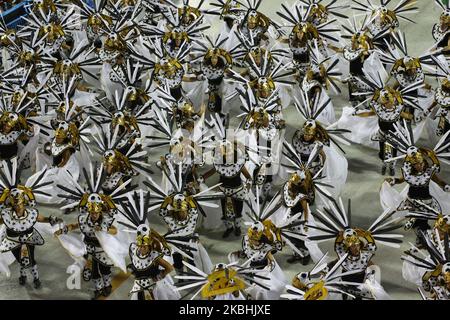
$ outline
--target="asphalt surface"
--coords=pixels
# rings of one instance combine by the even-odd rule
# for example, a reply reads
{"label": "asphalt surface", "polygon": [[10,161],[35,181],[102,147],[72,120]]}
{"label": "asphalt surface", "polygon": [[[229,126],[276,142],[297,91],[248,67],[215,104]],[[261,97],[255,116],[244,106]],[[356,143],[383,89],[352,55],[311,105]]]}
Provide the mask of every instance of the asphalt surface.
{"label": "asphalt surface", "polygon": [[[91,285],[82,281],[80,289],[69,290],[66,283],[69,276],[66,269],[73,261],[60,245],[56,239],[50,236],[45,236],[46,244],[36,249],[36,258],[38,262],[42,284],[40,290],[33,289],[30,283],[24,286],[18,285],[18,266],[16,262],[11,268],[12,274],[10,278],[0,274],[0,299],[89,299],[91,294]],[[382,211],[379,201],[379,190],[384,178],[380,173],[380,164],[376,150],[358,145],[353,145],[345,148],[346,154],[349,164],[349,173],[346,185],[342,193],[343,199],[352,198],[353,222],[362,227],[367,227]],[[420,299],[415,286],[402,279],[400,253],[408,247],[408,242],[414,242],[414,237],[411,232],[399,231],[405,234],[404,243],[400,249],[396,249],[380,246],[373,261],[380,266],[382,283],[386,291],[395,299]],[[432,1],[419,0],[420,13],[411,16],[417,23],[413,24],[402,21],[400,26],[406,33],[410,54],[420,54],[432,45],[431,27],[438,20],[440,12]],[[214,263],[226,261],[227,254],[241,248],[241,238],[232,237],[226,241],[221,240],[222,229],[214,231],[207,231],[199,229],[201,240]],[[132,278],[115,270],[114,290],[109,299],[128,299],[128,292],[132,286]],[[313,265],[305,266],[298,264],[293,265],[286,263],[291,250],[285,250],[275,256],[289,280],[298,272],[307,270]],[[284,113],[288,128],[286,136],[291,139],[293,131],[299,127],[300,118],[290,106]],[[60,210],[56,207],[40,207],[41,213],[45,215],[53,214],[62,216],[68,223],[76,221],[76,214],[62,215]],[[348,102],[346,89],[344,87],[341,96],[332,96],[337,115]],[[275,18],[274,13],[281,2],[264,0],[260,10]],[[335,256],[331,243],[320,246],[324,252],[329,251],[330,256]],[[151,219],[158,230],[164,230],[163,223],[157,218]],[[447,167],[441,174],[445,180],[450,181],[450,174]],[[160,155],[153,153],[153,159],[157,159]],[[218,25],[214,24],[212,29],[217,29]],[[426,143],[426,137],[423,138],[422,143]]]}

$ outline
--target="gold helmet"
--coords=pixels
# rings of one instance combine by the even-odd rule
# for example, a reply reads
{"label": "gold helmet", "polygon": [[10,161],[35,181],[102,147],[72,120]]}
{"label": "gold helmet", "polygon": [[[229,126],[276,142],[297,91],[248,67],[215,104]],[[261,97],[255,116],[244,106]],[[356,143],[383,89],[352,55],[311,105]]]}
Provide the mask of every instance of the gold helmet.
{"label": "gold helmet", "polygon": [[299,289],[305,292],[308,290],[308,285],[311,283],[309,273],[307,272],[300,272],[300,273],[296,275],[293,279],[292,284],[295,288]]}
{"label": "gold helmet", "polygon": [[137,1],[135,0],[120,0],[120,5],[124,7],[130,6],[128,7],[133,7],[135,6]]}
{"label": "gold helmet", "polygon": [[100,214],[100,215],[105,211],[106,207],[104,202],[100,194],[95,193],[91,194],[87,197],[86,207],[89,214]]}
{"label": "gold helmet", "polygon": [[[248,63],[252,63],[252,60],[256,65],[260,66],[267,52],[265,48],[257,46],[252,46],[248,51],[248,52],[244,58],[244,60]],[[270,63],[273,59],[269,51],[267,54],[267,59],[268,59],[267,63]]]}
{"label": "gold helmet", "polygon": [[279,243],[281,240],[281,231],[275,225],[271,220],[267,219],[262,222],[258,221],[251,225],[247,232],[248,238],[251,242],[259,242],[263,236],[271,243],[278,241]]}
{"label": "gold helmet", "polygon": [[189,208],[189,206],[188,199],[182,194],[177,194],[172,197],[172,207],[174,211],[179,212],[187,212]]}
{"label": "gold helmet", "polygon": [[1,115],[0,119],[0,123],[2,128],[5,126],[9,126],[10,128],[14,128],[19,123],[19,119],[20,115],[16,113],[10,112],[5,112]]}
{"label": "gold helmet", "polygon": [[173,28],[172,30],[165,33],[163,37],[163,43],[165,44],[169,43],[170,40],[175,42],[179,44],[181,44],[183,41],[190,42],[190,39],[187,32],[180,28]]}
{"label": "gold helmet", "polygon": [[0,35],[0,46],[8,47],[11,46],[16,43],[18,38],[17,37],[16,30],[12,29],[6,29],[4,33]]}
{"label": "gold helmet", "polygon": [[307,120],[304,124],[302,130],[305,135],[315,136],[317,132],[317,126],[315,121],[313,120]]}
{"label": "gold helmet", "polygon": [[273,92],[276,88],[274,81],[270,78],[266,77],[261,77],[249,84],[254,88],[255,88],[257,92],[257,96],[261,98],[268,98]]}
{"label": "gold helmet", "polygon": [[132,103],[135,102],[140,101],[144,103],[148,102],[151,99],[143,89],[134,87],[132,86],[128,86],[126,90],[127,96],[127,101]]}
{"label": "gold helmet", "polygon": [[30,204],[30,202],[34,201],[35,199],[34,195],[32,191],[32,190],[27,187],[22,185],[18,185],[17,187],[10,189],[12,190],[6,189],[5,189],[0,199],[0,203],[5,203],[13,207],[18,206],[26,206]]}
{"label": "gold helmet", "polygon": [[58,121],[58,123],[55,132],[55,138],[61,140],[69,139],[72,146],[73,147],[78,147],[80,138],[78,129],[75,123],[71,122],[72,123],[68,123],[65,121]]}
{"label": "gold helmet", "polygon": [[114,113],[112,121],[112,126],[114,129],[117,125],[127,127],[128,122],[128,118],[126,114],[123,112],[121,111],[117,111],[119,112]]}
{"label": "gold helmet", "polygon": [[247,28],[251,30],[255,29],[259,27],[263,28],[263,32],[264,32],[269,28],[270,22],[268,18],[264,15],[261,13],[256,11],[256,10],[252,10],[248,13],[247,20],[247,24],[246,22]]}
{"label": "gold helmet", "polygon": [[306,44],[309,41],[311,41],[315,39],[320,39],[319,34],[317,29],[312,23],[308,22],[303,22],[294,26],[293,31],[292,29],[292,34],[295,35],[297,41],[301,41],[302,44]]}
{"label": "gold helmet", "polygon": [[69,137],[70,134],[69,131],[70,124],[64,121],[60,121],[62,122],[59,122],[57,127],[55,131],[55,138],[61,139],[65,139]]}
{"label": "gold helmet", "polygon": [[441,86],[442,90],[447,91],[445,92],[450,92],[450,76],[448,76],[444,78],[441,82]]}
{"label": "gold helmet", "polygon": [[397,26],[398,24],[398,20],[396,15],[394,11],[390,10],[383,6],[379,10],[378,8],[378,12],[376,11],[373,12],[373,15],[379,15],[379,19],[381,26],[385,27],[388,26]]}
{"label": "gold helmet", "polygon": [[113,22],[111,17],[108,16],[103,14],[97,13],[90,15],[87,20],[87,26],[92,29],[97,30],[102,28],[105,26],[105,22],[108,25],[112,25]]}
{"label": "gold helmet", "polygon": [[136,244],[139,246],[151,246],[155,240],[152,236],[150,227],[146,224],[142,224],[137,227],[136,234],[137,235],[136,240]]}
{"label": "gold helmet", "polygon": [[219,61],[223,62],[225,66],[231,65],[232,63],[232,59],[231,55],[227,51],[220,48],[211,48],[213,49],[208,49],[208,50],[205,55],[204,60],[207,64],[216,65]]}
{"label": "gold helmet", "polygon": [[373,41],[369,33],[365,31],[363,32],[359,32],[354,34],[351,39],[352,47],[353,50],[363,49],[365,52],[374,48]]}
{"label": "gold helmet", "polygon": [[296,172],[292,174],[289,180],[290,183],[296,186],[299,186],[303,185],[310,186],[312,185],[312,175],[310,170],[308,169],[305,169],[297,171]]}
{"label": "gold helmet", "polygon": [[434,227],[443,233],[450,233],[450,216],[448,215],[439,214],[438,217],[435,222]]}
{"label": "gold helmet", "polygon": [[183,70],[183,66],[181,64],[177,59],[167,58],[162,58],[155,66],[155,72],[157,75],[169,78],[174,78],[180,70]]}
{"label": "gold helmet", "polygon": [[343,233],[343,243],[346,249],[348,249],[353,246],[356,245],[360,245],[363,243],[362,242],[359,235],[357,230],[353,229],[346,229]]}
{"label": "gold helmet", "polygon": [[412,74],[416,74],[417,70],[421,69],[421,64],[419,59],[418,58],[414,58],[407,56],[405,56],[405,57],[396,61],[393,67],[393,71],[398,72],[406,72]]}
{"label": "gold helmet", "polygon": [[12,95],[11,103],[16,106],[21,102],[26,92],[21,88],[15,89]]}
{"label": "gold helmet", "polygon": [[53,0],[33,0],[33,11],[42,11],[48,14],[49,13],[55,13],[57,12],[57,8]]}
{"label": "gold helmet", "polygon": [[231,16],[233,15],[233,11],[240,8],[241,6],[241,5],[238,1],[234,0],[226,0],[222,7],[222,11],[221,16],[224,17]]}
{"label": "gold helmet", "polygon": [[263,223],[258,221],[258,222],[253,223],[250,227],[247,232],[247,235],[250,241],[253,242],[259,242],[262,237],[264,233],[264,227]]}
{"label": "gold helmet", "polygon": [[441,274],[445,284],[450,284],[450,263],[448,262],[443,265],[442,264]]}
{"label": "gold helmet", "polygon": [[265,127],[269,126],[270,119],[270,115],[269,114],[265,108],[260,107],[253,110],[251,111],[250,118],[252,121],[254,127],[256,128]]}
{"label": "gold helmet", "polygon": [[46,36],[46,40],[51,43],[52,43],[65,35],[63,28],[59,23],[55,22],[51,22],[41,27],[39,31],[39,36],[42,37]]}
{"label": "gold helmet", "polygon": [[440,21],[441,27],[448,28],[450,25],[450,10],[445,10],[440,16]]}
{"label": "gold helmet", "polygon": [[67,78],[75,77],[79,77],[82,75],[81,70],[78,64],[74,63],[70,60],[66,59],[67,60],[60,60],[55,64],[54,69],[54,74],[55,74],[61,77],[65,76]]}
{"label": "gold helmet", "polygon": [[141,247],[142,246],[146,246],[151,247],[151,249],[170,256],[170,248],[166,241],[164,237],[154,230],[150,228],[147,224],[142,224],[137,227],[136,232],[136,242],[137,246]]}
{"label": "gold helmet", "polygon": [[108,150],[103,154],[103,159],[105,166],[111,165],[113,169],[119,172],[125,172],[131,170],[131,166],[127,157],[117,150]]}
{"label": "gold helmet", "polygon": [[183,26],[187,26],[191,25],[194,21],[201,17],[201,13],[199,9],[189,6],[186,6],[178,8],[178,13],[181,18],[180,21]]}
{"label": "gold helmet", "polygon": [[19,60],[21,65],[24,66],[34,65],[36,63],[40,60],[40,58],[39,54],[34,51],[34,50],[30,48],[28,49],[23,49],[19,54],[18,60]]}
{"label": "gold helmet", "polygon": [[117,51],[118,52],[122,52],[126,51],[126,45],[119,34],[115,33],[110,33],[107,37],[104,43],[104,46],[107,51],[113,52]]}
{"label": "gold helmet", "polygon": [[391,108],[396,105],[399,104],[403,104],[403,100],[400,92],[397,90],[389,86],[387,86],[382,89],[376,91],[373,99],[380,102],[383,106]]}
{"label": "gold helmet", "polygon": [[413,165],[423,163],[425,160],[423,152],[418,148],[414,146],[412,146],[408,148],[407,153],[405,160],[405,161],[410,163]]}
{"label": "gold helmet", "polygon": [[328,12],[326,8],[326,7],[321,4],[317,3],[311,5],[309,13],[309,18],[310,20],[320,24],[326,22],[328,18]]}
{"label": "gold helmet", "polygon": [[195,110],[192,102],[187,100],[186,100],[182,102],[181,106],[179,106],[179,109],[184,117],[188,117],[189,118],[195,115]]}

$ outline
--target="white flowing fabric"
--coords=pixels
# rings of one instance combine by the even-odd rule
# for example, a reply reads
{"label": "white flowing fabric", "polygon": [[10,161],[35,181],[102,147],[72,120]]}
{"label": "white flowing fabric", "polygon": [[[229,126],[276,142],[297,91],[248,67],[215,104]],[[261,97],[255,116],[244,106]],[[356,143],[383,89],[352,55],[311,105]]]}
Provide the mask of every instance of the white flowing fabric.
{"label": "white flowing fabric", "polygon": [[181,299],[181,296],[174,285],[174,281],[170,275],[167,275],[165,278],[157,282],[153,291],[154,296],[155,300],[177,300]]}
{"label": "white flowing fabric", "polygon": [[348,173],[348,162],[346,158],[333,146],[332,147],[324,146],[323,150],[326,156],[326,159],[324,164],[323,175],[325,178],[321,181],[331,185],[335,188],[328,188],[332,194],[334,198],[337,198],[340,194],[346,182]]}
{"label": "white flowing fabric", "polygon": [[190,243],[190,245],[194,245],[195,249],[198,249],[195,251],[193,251],[193,257],[195,266],[199,269],[206,273],[210,273],[213,268],[213,265],[209,256],[206,250],[202,244],[198,242],[196,243]]}
{"label": "white flowing fabric", "polygon": [[259,275],[270,278],[267,280],[262,280],[261,283],[270,289],[269,290],[253,285],[245,291],[255,300],[278,300],[283,292],[285,287],[288,283],[287,279],[282,270],[276,261],[274,260],[275,265],[273,271],[269,271],[270,265],[265,268],[266,272],[263,272]]}
{"label": "white flowing fabric", "polygon": [[128,255],[129,247],[129,243],[124,239],[128,239],[128,236],[122,231],[119,230],[115,236],[103,231],[94,232],[100,244],[107,255],[109,257],[116,267],[120,268],[123,272],[127,273],[126,266],[126,260],[125,260]]}
{"label": "white flowing fabric", "polygon": [[[403,190],[400,192],[386,182],[385,181],[382,185],[380,192],[380,201],[383,208],[385,210],[389,208],[392,209],[396,209],[400,204],[403,201],[407,198],[407,194],[409,189],[409,185],[405,186]],[[441,207],[442,212],[450,212],[450,193],[446,192],[439,187],[434,181],[431,181],[429,186],[430,188],[430,195],[434,197]]]}
{"label": "white flowing fabric", "polygon": [[[218,206],[215,208],[208,208],[206,211],[206,217],[202,217],[204,216],[202,215],[199,216],[199,225],[200,225],[207,230],[215,230],[221,228],[223,224],[222,221],[222,216],[221,201],[219,200],[210,201]],[[208,189],[208,187],[206,184],[202,183],[201,185],[200,183],[200,191],[202,191]]]}
{"label": "white flowing fabric", "polygon": [[[9,251],[8,252],[4,252],[0,253],[0,273],[3,273],[9,278],[11,274],[9,267],[15,260],[15,258],[13,254]],[[0,242],[3,240],[6,235],[6,227],[4,224],[0,226]]]}
{"label": "white flowing fabric", "polygon": [[24,161],[27,156],[29,157],[30,165],[34,173],[36,169],[34,166],[36,162],[36,154],[35,149],[36,151],[38,146],[40,135],[40,128],[38,125],[34,125],[33,130],[34,128],[34,133],[33,137],[31,137],[26,145],[19,144],[19,164],[21,164],[23,160]]}
{"label": "white flowing fabric", "polygon": [[[340,118],[337,123],[337,128],[342,129],[350,130],[350,133],[345,133],[344,137],[352,142],[364,145],[376,149],[380,148],[379,147],[378,141],[371,140],[379,130],[378,120],[378,116],[360,117],[353,114],[355,110],[353,107],[344,107]],[[422,135],[427,125],[430,126],[429,121],[423,120],[413,127],[413,135],[416,143]]]}
{"label": "white flowing fabric", "polygon": [[42,235],[53,236],[55,231],[56,231],[59,229],[58,225],[51,226],[49,223],[45,223],[37,222],[34,226],[35,229]]}
{"label": "white flowing fabric", "polygon": [[70,233],[68,234],[62,234],[57,237],[62,246],[68,253],[77,264],[84,265],[85,261],[84,255],[86,254],[86,246],[83,241],[81,233]]}
{"label": "white flowing fabric", "polygon": [[123,88],[121,84],[113,82],[110,78],[110,74],[113,70],[111,65],[110,64],[105,62],[102,67],[101,72],[100,78],[101,88],[105,93],[108,100],[113,101],[114,101],[115,91],[121,92],[122,88]]}
{"label": "white flowing fabric", "polygon": [[[316,263],[317,262],[324,256],[324,254],[318,245],[318,241],[312,241],[308,239],[305,239],[304,243],[306,248],[308,249],[310,255],[312,260]],[[317,230],[312,228],[308,228],[308,232],[303,230],[303,234],[304,233],[309,237],[320,234],[321,233]],[[316,226],[317,224],[313,216],[311,214],[308,218],[308,225]],[[325,261],[329,261],[333,260],[329,257],[327,257]]]}
{"label": "white flowing fabric", "polygon": [[380,283],[381,282],[380,280],[381,276],[380,269],[377,265],[371,265],[366,272],[370,272],[370,270],[374,270],[376,274],[372,274],[368,275],[362,287],[367,290],[371,292],[375,300],[393,300],[390,296],[384,289]]}
{"label": "white flowing fabric", "polygon": [[412,264],[405,261],[403,261],[402,268],[402,275],[405,280],[414,284],[418,286],[422,286],[422,277],[425,273],[427,270],[417,267]]}
{"label": "white flowing fabric", "polygon": [[[70,172],[70,173],[75,181],[79,181],[80,171],[80,167],[75,155],[72,155],[65,166],[61,168],[55,167],[50,168],[47,172],[47,180],[53,181],[54,190],[51,197],[46,199],[46,201],[43,201],[44,203],[59,204],[63,202],[63,199],[58,197],[57,195],[61,190],[56,186],[59,184],[71,188],[72,186],[68,184],[70,180],[66,171]],[[38,153],[37,156],[41,159],[41,163],[45,163],[45,155]]]}
{"label": "white flowing fabric", "polygon": [[186,93],[187,98],[191,101],[196,108],[196,111],[199,111],[199,108],[204,104],[205,98],[205,93],[207,90],[207,81],[202,81],[200,82],[200,83],[197,81],[193,82],[187,82],[183,83],[183,88]]}
{"label": "white flowing fabric", "polygon": [[[333,104],[330,99],[330,103],[327,106],[320,114],[317,118],[316,120],[324,124],[329,125],[336,122],[336,117],[335,110]],[[320,97],[320,101],[322,102],[330,98],[328,94],[325,90],[322,90],[322,93]]]}
{"label": "white flowing fabric", "polygon": [[78,106],[82,107],[87,106],[92,106],[94,103],[97,96],[97,94],[83,91],[79,91],[77,88],[72,99],[75,105]]}
{"label": "white flowing fabric", "polygon": [[355,109],[352,107],[344,107],[340,118],[337,123],[337,127],[340,129],[344,129],[352,131],[349,133],[345,133],[344,136],[347,139],[355,143],[361,144],[369,147],[377,149],[378,147],[378,142],[372,140],[372,137],[378,132],[379,128],[378,123],[378,119],[376,116],[364,117],[360,117],[353,115]]}

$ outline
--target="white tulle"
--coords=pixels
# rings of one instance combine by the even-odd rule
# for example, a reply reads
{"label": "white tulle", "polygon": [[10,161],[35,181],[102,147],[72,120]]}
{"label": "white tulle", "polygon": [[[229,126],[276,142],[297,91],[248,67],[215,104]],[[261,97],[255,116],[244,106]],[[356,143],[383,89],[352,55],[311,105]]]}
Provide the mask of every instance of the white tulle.
{"label": "white tulle", "polygon": [[326,160],[324,164],[323,175],[325,178],[321,180],[322,182],[333,186],[333,188],[328,188],[328,190],[333,196],[335,198],[339,196],[346,182],[348,173],[348,162],[346,158],[337,150],[333,147],[324,146],[323,148],[326,158]]}
{"label": "white tulle", "polygon": [[280,299],[280,295],[283,293],[284,289],[288,282],[286,277],[283,271],[274,259],[274,267],[272,271],[270,271],[270,265],[265,268],[265,272],[263,272],[259,275],[270,278],[267,280],[261,280],[260,282],[264,285],[269,288],[269,291],[256,285],[253,285],[245,290],[254,300],[276,300]]}
{"label": "white tulle", "polygon": [[165,278],[157,282],[153,292],[155,300],[179,300],[181,297],[180,293],[177,291],[175,285],[174,287],[174,282],[171,276],[167,275]]}
{"label": "white tulle", "polygon": [[99,231],[95,232],[95,234],[107,256],[109,257],[116,267],[120,268],[123,272],[127,272],[126,269],[126,258],[128,255],[129,244],[128,241],[122,241],[128,236],[121,231],[119,229],[116,235],[112,235],[108,233],[103,231]]}
{"label": "white tulle", "polygon": [[[12,275],[11,274],[9,267],[15,260],[15,258],[13,254],[9,251],[8,252],[4,252],[0,253],[0,273],[1,273],[5,274],[8,278]],[[6,237],[6,226],[1,224],[0,229],[0,242],[3,241],[4,237]]]}
{"label": "white tulle", "polygon": [[196,267],[203,271],[203,272],[208,273],[213,269],[213,265],[209,256],[206,250],[202,244],[198,242],[194,244],[194,246],[197,250],[193,252],[194,263]]}
{"label": "white tulle", "polygon": [[413,265],[413,264],[403,261],[402,268],[402,275],[405,280],[414,284],[418,286],[422,286],[422,276],[425,274],[426,270]]}
{"label": "white tulle", "polygon": [[[392,209],[397,209],[401,202],[407,199],[407,194],[409,189],[409,185],[407,185],[403,188],[401,192],[397,191],[394,187],[390,186],[386,181],[382,185],[380,192],[380,200],[382,208],[385,210],[389,208]],[[429,185],[430,189],[430,195],[435,198],[441,207],[442,212],[450,212],[450,193],[446,192],[437,184],[432,180]]]}
{"label": "white tulle", "polygon": [[62,234],[56,237],[62,246],[72,258],[76,262],[74,263],[79,263],[83,265],[85,261],[84,256],[86,253],[86,246],[82,238],[82,234],[78,233],[71,233],[67,234]]}

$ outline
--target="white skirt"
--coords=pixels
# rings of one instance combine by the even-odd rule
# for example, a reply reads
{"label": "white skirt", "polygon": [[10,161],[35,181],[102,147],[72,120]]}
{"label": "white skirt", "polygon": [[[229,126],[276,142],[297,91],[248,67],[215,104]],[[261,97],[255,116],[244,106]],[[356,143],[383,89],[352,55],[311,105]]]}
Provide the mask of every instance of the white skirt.
{"label": "white skirt", "polygon": [[275,266],[271,272],[270,269],[270,265],[263,269],[267,272],[263,272],[259,275],[270,278],[267,280],[261,280],[260,282],[265,286],[269,288],[269,291],[256,285],[253,285],[245,290],[251,296],[253,300],[280,300],[280,295],[284,292],[285,287],[288,283],[287,279],[282,270],[276,261],[274,261]]}
{"label": "white skirt", "polygon": [[[389,208],[392,209],[397,209],[402,202],[408,198],[409,185],[404,187],[401,192],[397,191],[394,187],[389,185],[389,183],[385,182],[382,185],[380,192],[380,200],[382,208],[385,210]],[[430,194],[439,204],[443,212],[450,212],[450,193],[446,192],[439,187],[434,181],[431,181],[429,186],[430,190]]]}

